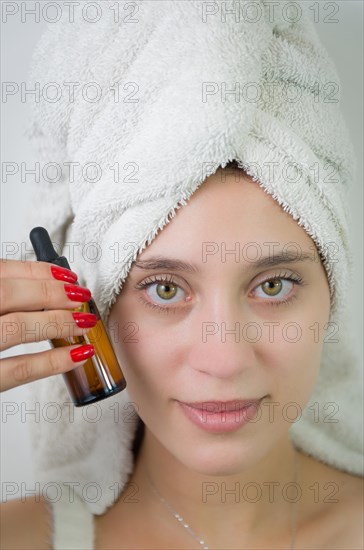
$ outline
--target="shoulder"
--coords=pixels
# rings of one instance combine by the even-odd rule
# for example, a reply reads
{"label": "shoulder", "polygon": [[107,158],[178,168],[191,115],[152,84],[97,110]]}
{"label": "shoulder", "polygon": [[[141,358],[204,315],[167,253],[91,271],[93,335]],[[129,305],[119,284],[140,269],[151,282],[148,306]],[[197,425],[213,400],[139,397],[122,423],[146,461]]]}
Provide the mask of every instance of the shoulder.
{"label": "shoulder", "polygon": [[0,507],[0,518],[1,522],[0,533],[0,547],[9,550],[17,549],[28,550],[51,550],[52,522],[52,510],[50,502],[41,495],[35,495],[37,496],[27,497],[22,501],[21,499],[13,499],[6,502],[1,502]]}
{"label": "shoulder", "polygon": [[327,489],[326,494],[330,488],[331,490],[332,499],[327,498],[327,502],[333,502],[337,504],[336,508],[342,512],[351,508],[354,504],[358,505],[358,509],[363,511],[363,502],[364,480],[361,476],[352,474],[328,465],[320,463],[321,472],[321,483],[322,487]]}
{"label": "shoulder", "polygon": [[364,523],[363,519],[364,515],[364,481],[362,477],[356,476],[351,474],[340,472],[338,479],[338,484],[341,490],[339,495],[340,503],[336,515],[336,520],[340,526],[337,533],[336,542],[336,548],[364,549]]}
{"label": "shoulder", "polygon": [[343,471],[319,461],[311,457],[301,455],[305,469],[304,478],[308,505],[306,509],[306,525],[311,533],[315,532],[317,536],[322,536],[323,548],[338,549],[364,549],[363,530],[364,502],[364,481],[362,477]]}
{"label": "shoulder", "polygon": [[340,491],[338,494],[338,507],[332,518],[336,525],[331,542],[331,549],[341,549],[341,548],[362,550],[364,547],[364,525],[363,521],[364,513],[364,481],[361,477],[341,472],[337,481]]}

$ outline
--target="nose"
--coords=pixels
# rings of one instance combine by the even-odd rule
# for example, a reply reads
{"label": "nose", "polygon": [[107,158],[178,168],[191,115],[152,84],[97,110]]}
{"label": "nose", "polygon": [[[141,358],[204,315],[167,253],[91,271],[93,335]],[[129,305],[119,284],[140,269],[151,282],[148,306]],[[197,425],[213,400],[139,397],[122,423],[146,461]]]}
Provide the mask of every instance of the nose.
{"label": "nose", "polygon": [[256,364],[256,358],[257,344],[260,340],[259,323],[245,320],[243,307],[236,298],[228,297],[224,294],[216,294],[210,303],[201,304],[199,310],[194,313],[190,319],[190,337],[188,341],[191,343],[187,363],[193,369],[217,378],[238,378],[246,371],[253,368]]}

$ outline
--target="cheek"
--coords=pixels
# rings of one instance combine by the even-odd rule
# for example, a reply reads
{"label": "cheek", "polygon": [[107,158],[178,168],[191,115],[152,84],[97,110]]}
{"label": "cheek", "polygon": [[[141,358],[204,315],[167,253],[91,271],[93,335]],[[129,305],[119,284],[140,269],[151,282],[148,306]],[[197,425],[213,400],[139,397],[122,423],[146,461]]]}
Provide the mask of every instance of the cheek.
{"label": "cheek", "polygon": [[260,351],[259,363],[264,365],[267,377],[272,381],[272,397],[279,402],[279,406],[283,407],[290,403],[297,403],[302,411],[305,407],[313,391],[319,373],[324,339],[326,333],[325,328],[329,313],[329,305],[321,309],[310,303],[304,305],[298,313],[295,308],[295,313],[285,317],[284,321],[280,321],[278,325],[271,329],[270,337],[266,337]]}
{"label": "cheek", "polygon": [[113,328],[110,332],[117,357],[126,378],[128,392],[131,399],[135,404],[138,412],[143,419],[155,414],[158,407],[162,407],[171,397],[171,387],[173,387],[173,374],[175,370],[176,358],[174,345],[171,345],[170,335],[166,336],[166,330],[157,330],[155,323],[151,325],[133,315],[128,317],[127,310],[124,306],[118,310],[123,312],[123,316],[116,312],[110,315],[109,326]]}

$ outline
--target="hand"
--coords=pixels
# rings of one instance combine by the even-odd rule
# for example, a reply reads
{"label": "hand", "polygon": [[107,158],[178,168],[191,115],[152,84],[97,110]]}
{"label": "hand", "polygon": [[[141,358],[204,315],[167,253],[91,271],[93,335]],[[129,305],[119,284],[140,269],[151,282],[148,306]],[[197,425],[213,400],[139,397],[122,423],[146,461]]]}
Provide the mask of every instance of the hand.
{"label": "hand", "polygon": [[[98,323],[96,315],[70,311],[81,306],[92,297],[88,289],[74,284],[78,277],[70,270],[45,262],[0,259],[0,326],[1,330],[0,351],[25,343],[45,340],[60,339],[75,336],[82,336]],[[74,344],[36,353],[9,357],[0,360],[0,392],[43,378],[68,371],[85,363],[95,352],[93,346]],[[79,326],[74,319],[78,318]]]}

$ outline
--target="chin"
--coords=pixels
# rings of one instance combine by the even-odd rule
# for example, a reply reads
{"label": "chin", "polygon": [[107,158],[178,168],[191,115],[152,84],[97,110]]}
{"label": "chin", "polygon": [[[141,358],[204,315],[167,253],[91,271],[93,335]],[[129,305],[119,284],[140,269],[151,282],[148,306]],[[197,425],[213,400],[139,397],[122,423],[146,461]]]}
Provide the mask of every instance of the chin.
{"label": "chin", "polygon": [[[211,476],[232,476],[237,475],[256,464],[257,460],[264,456],[264,449],[257,449],[251,445],[247,446],[243,441],[236,442],[225,440],[224,442],[220,440],[219,443],[211,444],[201,443],[199,448],[195,445],[185,446],[184,449],[173,453],[175,457],[187,467],[192,470],[202,475]],[[194,449],[186,455],[186,449]]]}

